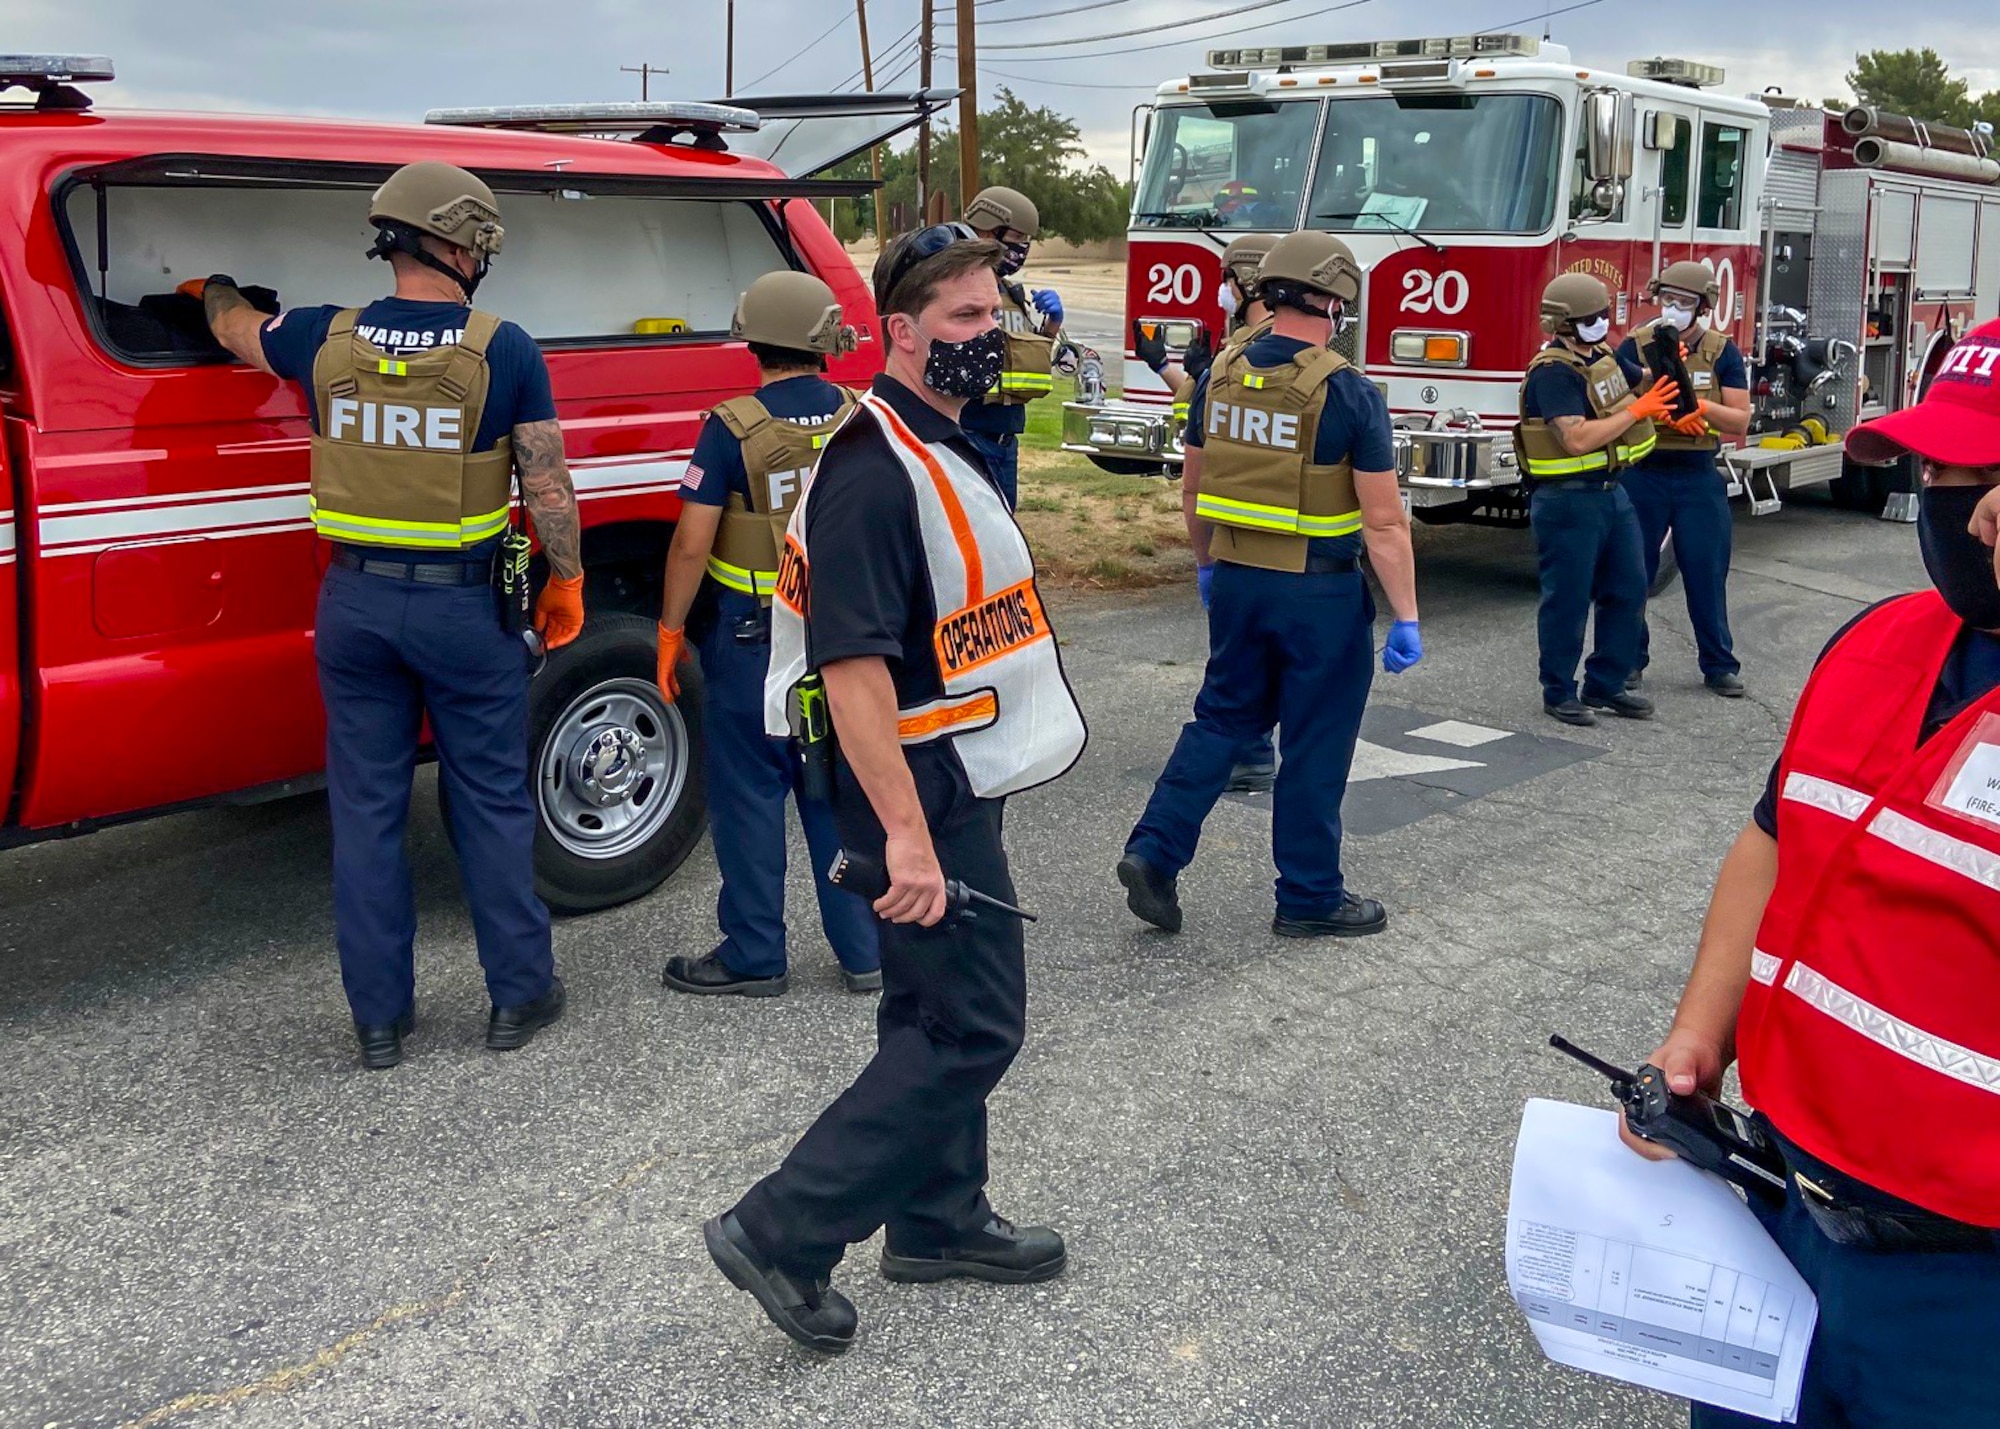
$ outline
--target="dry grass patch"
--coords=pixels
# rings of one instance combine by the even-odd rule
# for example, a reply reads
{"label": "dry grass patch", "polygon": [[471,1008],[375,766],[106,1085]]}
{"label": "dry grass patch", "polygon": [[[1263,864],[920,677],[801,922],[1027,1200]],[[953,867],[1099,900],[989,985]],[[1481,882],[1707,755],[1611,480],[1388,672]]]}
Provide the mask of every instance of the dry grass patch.
{"label": "dry grass patch", "polygon": [[1055,584],[1096,589],[1136,589],[1194,579],[1182,514],[1179,481],[1113,475],[1072,454],[1026,448],[1021,452],[1019,522],[1032,545],[1040,578]]}

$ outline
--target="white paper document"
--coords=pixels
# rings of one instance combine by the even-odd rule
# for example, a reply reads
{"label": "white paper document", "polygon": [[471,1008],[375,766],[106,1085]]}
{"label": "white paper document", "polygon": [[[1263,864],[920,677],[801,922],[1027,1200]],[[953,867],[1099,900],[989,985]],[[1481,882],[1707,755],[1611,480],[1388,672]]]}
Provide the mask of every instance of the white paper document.
{"label": "white paper document", "polygon": [[1558,1363],[1777,1422],[1796,1422],[1802,1377],[1818,1310],[1810,1289],[1731,1187],[1684,1162],[1648,1162],[1621,1144],[1615,1112],[1535,1099],[1525,1109],[1512,1172],[1506,1258],[1509,1287],[1547,1355]]}

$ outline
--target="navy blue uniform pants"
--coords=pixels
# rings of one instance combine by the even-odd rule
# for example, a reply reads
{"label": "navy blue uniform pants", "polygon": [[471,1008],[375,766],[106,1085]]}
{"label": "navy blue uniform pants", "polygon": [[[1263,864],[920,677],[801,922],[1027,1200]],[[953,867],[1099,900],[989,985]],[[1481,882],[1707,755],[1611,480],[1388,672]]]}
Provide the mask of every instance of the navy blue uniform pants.
{"label": "navy blue uniform pants", "polygon": [[392,1023],[414,1004],[414,895],[405,839],[414,768],[425,714],[430,717],[453,843],[493,1006],[519,1007],[548,991],[553,974],[549,913],[534,891],[535,808],[530,794],[527,720],[528,656],[520,638],[503,630],[490,584],[438,587],[333,567],[326,572],[318,603],[314,649],[328,722],[327,763],[333,838],[336,930],[343,980],[356,1022],[371,1025]]}
{"label": "navy blue uniform pants", "polygon": [[[1808,1357],[1798,1420],[1799,1429],[1993,1429],[2000,1424],[2000,1372],[1994,1368],[1994,1345],[2000,1341],[2000,1253],[1892,1254],[1835,1245],[1819,1232],[1799,1202],[1794,1184],[1781,1211],[1758,1210],[1759,1217],[1818,1298],[1818,1320]],[[1753,1429],[1766,1421],[1698,1404],[1692,1410],[1693,1429]]]}
{"label": "navy blue uniform pants", "polygon": [[1644,627],[1646,568],[1632,502],[1622,489],[1549,484],[1538,487],[1531,496],[1530,514],[1537,547],[1540,588],[1538,619],[1539,671],[1545,703],[1556,704],[1577,696],[1576,674],[1593,605],[1596,617],[1594,648],[1585,666],[1584,697],[1606,697],[1619,693],[1638,664]]}
{"label": "navy blue uniform pants", "polygon": [[[923,1255],[944,1250],[983,1228],[993,1213],[987,1198],[987,1098],[1012,1063],[1025,1035],[1026,999],[1023,928],[1015,918],[982,916],[973,921],[932,927],[880,923],[883,992],[878,1012],[878,1050],[851,1086],[816,1120],[775,1172],[750,1189],[734,1211],[757,1247],[791,1273],[811,1278],[831,1271],[849,1246],[886,1227],[886,1242],[896,1253]],[[1002,842],[1003,801],[975,798],[948,744],[910,749],[907,759],[944,874],[1008,902],[1017,902]],[[886,837],[845,763],[837,771],[836,820],[846,845],[880,859]]]}
{"label": "navy blue uniform pants", "polygon": [[[1671,531],[1697,647],[1699,669],[1706,679],[1740,672],[1740,664],[1734,655],[1728,620],[1726,589],[1733,537],[1733,522],[1723,478],[1711,457],[1699,468],[1660,468],[1651,460],[1622,474],[1622,483],[1633,505],[1639,527],[1649,591],[1657,575],[1662,545]],[[1649,632],[1642,622],[1637,668],[1643,670],[1649,662]]]}
{"label": "navy blue uniform pants", "polygon": [[983,457],[988,469],[1003,495],[1010,510],[1016,509],[1018,501],[1018,478],[1019,436],[1013,432],[1000,433],[967,429],[963,432],[968,441]]}
{"label": "navy blue uniform pants", "polygon": [[1301,574],[1266,570],[1222,561],[1216,566],[1209,619],[1210,657],[1193,712],[1125,848],[1165,874],[1176,875],[1193,860],[1203,823],[1222,793],[1244,748],[1279,724],[1284,730],[1284,754],[1274,790],[1272,812],[1277,907],[1285,917],[1327,916],[1342,904],[1346,891],[1340,864],[1340,809],[1372,676],[1373,599],[1360,572]]}
{"label": "navy blue uniform pants", "polygon": [[[718,620],[700,648],[706,687],[705,762],[712,840],[722,878],[717,913],[724,940],[717,951],[723,964],[741,976],[771,978],[784,974],[788,965],[784,903],[787,855],[786,802],[794,799],[808,846],[823,928],[843,968],[866,973],[879,967],[875,917],[865,902],[832,886],[825,876],[841,846],[829,805],[804,797],[797,765],[785,740],[768,737],[763,728],[763,691],[770,658],[768,623],[754,598],[725,590],[718,598]],[[754,642],[736,639],[737,628],[745,620],[760,634]]]}

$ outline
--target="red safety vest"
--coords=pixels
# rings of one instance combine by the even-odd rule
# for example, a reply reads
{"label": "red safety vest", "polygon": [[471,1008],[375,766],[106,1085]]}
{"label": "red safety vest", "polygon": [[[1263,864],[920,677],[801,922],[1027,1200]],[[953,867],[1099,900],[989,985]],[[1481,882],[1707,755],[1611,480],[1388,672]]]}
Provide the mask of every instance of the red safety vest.
{"label": "red safety vest", "polygon": [[1737,1034],[1744,1095],[1805,1151],[1875,1187],[1946,1217],[2000,1228],[2000,689],[1990,693],[1919,747],[1927,705],[1962,624],[1934,591],[1896,599],[1863,619],[1823,658],[1800,699],[1780,763],[1779,874],[1759,932]]}

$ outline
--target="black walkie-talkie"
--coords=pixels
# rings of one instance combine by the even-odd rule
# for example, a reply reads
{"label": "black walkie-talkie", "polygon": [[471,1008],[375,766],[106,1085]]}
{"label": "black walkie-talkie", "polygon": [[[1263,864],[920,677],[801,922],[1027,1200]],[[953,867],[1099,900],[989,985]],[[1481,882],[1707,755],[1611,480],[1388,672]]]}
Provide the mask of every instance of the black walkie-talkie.
{"label": "black walkie-talkie", "polygon": [[[889,891],[891,881],[883,862],[842,849],[827,871],[828,882],[874,902]],[[981,909],[992,910],[1028,922],[1037,922],[1037,916],[970,887],[955,879],[945,880],[946,908],[944,923],[974,918]]]}
{"label": "black walkie-talkie", "polygon": [[1550,1045],[1609,1079],[1633,1134],[1667,1147],[1696,1166],[1720,1176],[1772,1205],[1783,1202],[1787,1177],[1783,1160],[1771,1140],[1741,1112],[1698,1091],[1686,1096],[1672,1092],[1662,1071],[1649,1063],[1630,1073],[1584,1051],[1557,1035],[1550,1036]]}
{"label": "black walkie-talkie", "polygon": [[1673,411],[1676,420],[1690,416],[1701,409],[1700,398],[1682,355],[1682,335],[1671,323],[1662,322],[1653,329],[1651,340],[1645,346],[1645,354],[1656,379],[1674,382],[1677,390]]}

